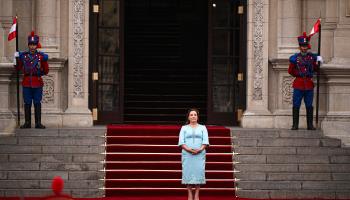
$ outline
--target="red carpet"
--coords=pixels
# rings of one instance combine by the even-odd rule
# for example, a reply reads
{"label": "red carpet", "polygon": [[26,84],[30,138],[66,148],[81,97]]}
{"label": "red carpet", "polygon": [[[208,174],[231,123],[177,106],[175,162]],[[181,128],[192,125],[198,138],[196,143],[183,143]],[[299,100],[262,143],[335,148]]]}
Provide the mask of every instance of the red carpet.
{"label": "red carpet", "polygon": [[[135,198],[140,199],[150,198],[155,199],[186,199],[187,193],[185,186],[181,184],[181,150],[177,145],[180,126],[150,125],[111,125],[107,127],[106,157],[105,170],[106,168],[105,191],[106,197],[123,197],[123,199]],[[232,160],[232,156],[230,130],[224,127],[212,126],[208,126],[209,137],[211,145],[207,152],[206,176],[207,180],[207,184],[202,187],[200,194],[202,200],[217,199],[230,199],[234,198],[235,194]]]}

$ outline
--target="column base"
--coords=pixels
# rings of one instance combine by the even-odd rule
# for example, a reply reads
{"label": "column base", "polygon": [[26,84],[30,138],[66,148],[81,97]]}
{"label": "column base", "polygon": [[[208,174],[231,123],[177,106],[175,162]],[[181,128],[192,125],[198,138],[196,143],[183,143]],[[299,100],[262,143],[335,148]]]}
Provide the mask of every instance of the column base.
{"label": "column base", "polygon": [[93,120],[92,115],[90,110],[86,108],[84,109],[80,109],[74,108],[76,109],[67,109],[62,117],[62,125],[65,127],[89,127],[93,126]]}
{"label": "column base", "polygon": [[328,113],[324,120],[322,121],[321,126],[325,136],[327,136],[340,139],[342,143],[342,146],[350,147],[350,131],[349,133],[350,127],[350,114],[349,112],[339,113],[336,114]]}
{"label": "column base", "polygon": [[9,111],[7,112],[0,112],[0,135],[9,135],[14,134],[15,130],[17,127],[17,117]]}
{"label": "column base", "polygon": [[[92,116],[90,111],[86,112],[66,112],[62,113],[61,111],[57,110],[48,110],[42,109],[42,124],[49,128],[75,127],[93,127],[93,121]],[[17,117],[11,112],[0,112],[0,135],[6,135],[13,134],[17,126]],[[36,126],[35,125],[34,114],[34,110],[32,108],[32,127]],[[21,125],[24,121],[23,113],[21,113]]]}
{"label": "column base", "polygon": [[241,122],[241,126],[244,128],[274,128],[274,116],[268,111],[267,110],[263,111],[249,111],[249,110],[244,112],[243,117]]}

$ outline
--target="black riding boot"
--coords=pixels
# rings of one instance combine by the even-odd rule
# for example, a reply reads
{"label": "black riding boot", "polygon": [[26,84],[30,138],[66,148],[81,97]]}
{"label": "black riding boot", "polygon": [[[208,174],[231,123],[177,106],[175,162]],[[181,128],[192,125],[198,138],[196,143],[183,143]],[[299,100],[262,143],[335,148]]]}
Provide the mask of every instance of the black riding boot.
{"label": "black riding boot", "polygon": [[41,105],[40,103],[38,104],[34,104],[35,110],[35,128],[40,129],[45,129],[45,126],[41,124]]}
{"label": "black riding boot", "polygon": [[316,129],[313,125],[313,107],[308,107],[307,109],[306,107],[307,121],[307,129],[310,130],[316,130]]}
{"label": "black riding boot", "polygon": [[26,104],[24,105],[25,123],[19,127],[22,129],[32,128],[31,127],[31,104]]}
{"label": "black riding boot", "polygon": [[293,107],[293,125],[291,129],[292,130],[298,130],[299,122],[299,108]]}

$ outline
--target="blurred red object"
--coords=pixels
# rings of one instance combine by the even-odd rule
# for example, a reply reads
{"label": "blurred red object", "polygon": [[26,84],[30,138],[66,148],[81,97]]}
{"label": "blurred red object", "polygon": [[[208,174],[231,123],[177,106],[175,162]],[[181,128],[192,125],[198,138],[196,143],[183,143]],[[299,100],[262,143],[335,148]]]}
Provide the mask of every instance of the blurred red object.
{"label": "blurred red object", "polygon": [[54,193],[54,195],[43,198],[46,200],[72,200],[74,199],[70,196],[62,193],[64,187],[64,183],[63,179],[59,176],[55,176],[52,182],[52,189]]}

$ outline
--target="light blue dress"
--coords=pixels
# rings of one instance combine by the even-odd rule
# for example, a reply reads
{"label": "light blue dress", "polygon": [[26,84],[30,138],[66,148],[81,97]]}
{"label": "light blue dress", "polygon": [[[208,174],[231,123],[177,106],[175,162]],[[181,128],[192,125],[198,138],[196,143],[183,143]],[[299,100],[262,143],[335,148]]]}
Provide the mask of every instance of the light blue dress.
{"label": "light blue dress", "polygon": [[[198,154],[194,155],[182,149],[182,184],[206,184],[205,175],[205,171],[206,151],[204,150]],[[193,128],[189,125],[182,126],[179,136],[179,141],[178,145],[180,146],[184,144],[188,146],[189,148],[198,149],[204,144],[209,145],[208,131],[204,125],[197,124],[199,125],[195,128]]]}

